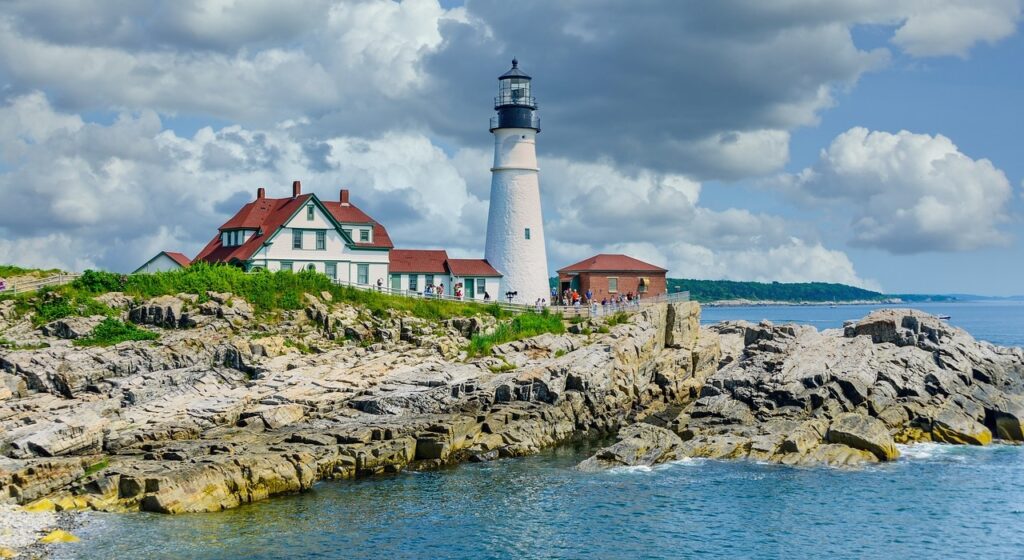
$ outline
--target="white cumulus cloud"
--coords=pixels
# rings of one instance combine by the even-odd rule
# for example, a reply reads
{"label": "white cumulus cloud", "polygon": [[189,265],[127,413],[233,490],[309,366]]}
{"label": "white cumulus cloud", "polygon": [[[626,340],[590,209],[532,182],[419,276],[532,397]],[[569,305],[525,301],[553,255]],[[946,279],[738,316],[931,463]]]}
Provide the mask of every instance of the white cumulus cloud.
{"label": "white cumulus cloud", "polygon": [[853,244],[902,254],[936,251],[960,251],[1002,245],[1008,242],[1008,235],[999,227],[1009,219],[1007,205],[1013,195],[1011,185],[1005,174],[986,159],[973,159],[962,153],[950,139],[941,135],[916,134],[906,131],[891,133],[855,127],[837,136],[813,166],[785,179],[788,186],[808,202],[829,204],[840,212],[850,213]]}

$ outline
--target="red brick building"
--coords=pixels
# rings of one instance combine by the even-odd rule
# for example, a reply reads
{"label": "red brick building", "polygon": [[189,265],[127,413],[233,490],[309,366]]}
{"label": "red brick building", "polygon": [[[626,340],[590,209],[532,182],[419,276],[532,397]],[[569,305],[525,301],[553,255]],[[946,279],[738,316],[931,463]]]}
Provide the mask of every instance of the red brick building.
{"label": "red brick building", "polygon": [[665,294],[667,290],[666,274],[667,270],[625,255],[600,254],[558,270],[560,293],[568,289],[576,290],[583,295],[588,289],[592,291],[594,299],[598,301],[608,296],[632,293],[638,293],[645,297]]}

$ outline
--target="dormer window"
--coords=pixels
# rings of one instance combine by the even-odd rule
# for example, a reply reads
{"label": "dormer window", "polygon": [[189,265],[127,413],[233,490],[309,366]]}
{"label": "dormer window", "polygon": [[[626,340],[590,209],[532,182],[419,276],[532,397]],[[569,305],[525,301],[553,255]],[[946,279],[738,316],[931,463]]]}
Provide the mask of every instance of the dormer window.
{"label": "dormer window", "polygon": [[368,229],[360,229],[359,236],[360,243],[361,242],[369,242],[370,240],[370,230]]}

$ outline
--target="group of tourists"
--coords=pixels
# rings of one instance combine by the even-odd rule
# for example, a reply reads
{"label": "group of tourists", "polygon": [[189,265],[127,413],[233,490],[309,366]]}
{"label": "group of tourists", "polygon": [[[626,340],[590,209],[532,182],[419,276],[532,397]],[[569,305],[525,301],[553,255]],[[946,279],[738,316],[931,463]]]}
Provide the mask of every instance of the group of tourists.
{"label": "group of tourists", "polygon": [[619,309],[639,306],[640,300],[640,294],[631,291],[623,294],[614,294],[603,297],[599,303],[594,298],[592,290],[588,289],[585,293],[581,294],[575,289],[566,289],[559,295],[555,288],[552,288],[552,300],[555,305],[566,307],[595,306],[599,304],[602,308],[609,309]]}

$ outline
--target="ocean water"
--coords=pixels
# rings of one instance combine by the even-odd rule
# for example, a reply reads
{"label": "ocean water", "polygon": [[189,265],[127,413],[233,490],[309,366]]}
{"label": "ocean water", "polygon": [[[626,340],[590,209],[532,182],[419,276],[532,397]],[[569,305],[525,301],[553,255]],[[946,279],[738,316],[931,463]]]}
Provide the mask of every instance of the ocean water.
{"label": "ocean water", "polygon": [[[428,473],[406,473],[351,482],[323,482],[307,493],[279,498],[220,513],[165,516],[154,514],[86,514],[83,526],[74,531],[83,541],[54,548],[56,558],[383,558],[388,560],[414,558],[777,558],[1024,558],[1024,447],[1003,445],[980,448],[926,444],[902,447],[901,460],[853,471],[824,468],[793,468],[742,461],[685,460],[651,468],[617,469],[599,473],[580,473],[571,468],[595,449],[588,445],[567,446],[532,457],[464,465]],[[1024,305],[969,304],[921,305],[926,311],[952,315],[951,321],[994,343],[1024,344]],[[706,308],[705,319],[792,320],[829,328],[865,314],[868,309],[842,306],[837,308]]]}

